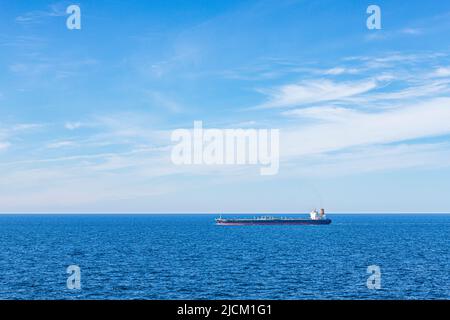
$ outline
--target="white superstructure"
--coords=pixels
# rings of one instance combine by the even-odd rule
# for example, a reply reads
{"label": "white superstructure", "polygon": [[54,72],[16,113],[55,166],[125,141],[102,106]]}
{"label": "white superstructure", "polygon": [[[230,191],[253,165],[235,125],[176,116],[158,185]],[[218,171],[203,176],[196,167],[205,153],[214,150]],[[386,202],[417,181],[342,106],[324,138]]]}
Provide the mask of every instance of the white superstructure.
{"label": "white superstructure", "polygon": [[314,210],[310,212],[310,218],[313,220],[317,220],[326,219],[325,212],[323,208],[322,210],[321,208],[320,213],[315,209]]}

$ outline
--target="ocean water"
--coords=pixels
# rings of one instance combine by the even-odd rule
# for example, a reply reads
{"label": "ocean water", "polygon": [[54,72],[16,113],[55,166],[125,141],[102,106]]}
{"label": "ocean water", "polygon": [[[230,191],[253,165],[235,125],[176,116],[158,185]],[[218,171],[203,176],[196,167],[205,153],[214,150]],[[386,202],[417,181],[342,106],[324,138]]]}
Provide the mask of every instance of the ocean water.
{"label": "ocean water", "polygon": [[[213,215],[0,215],[0,299],[450,299],[450,215],[328,215],[334,222],[328,226],[215,226]],[[66,269],[70,265],[79,265],[81,272],[81,289],[68,290]],[[381,273],[380,290],[367,288],[367,268],[370,264],[379,266]]]}

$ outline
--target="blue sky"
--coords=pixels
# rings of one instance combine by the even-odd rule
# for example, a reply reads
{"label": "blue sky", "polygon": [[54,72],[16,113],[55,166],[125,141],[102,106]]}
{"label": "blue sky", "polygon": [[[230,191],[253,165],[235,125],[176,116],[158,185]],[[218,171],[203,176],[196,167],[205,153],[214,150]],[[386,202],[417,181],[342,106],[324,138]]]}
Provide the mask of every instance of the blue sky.
{"label": "blue sky", "polygon": [[[0,1],[0,212],[305,212],[322,205],[330,212],[450,212],[450,27],[450,5],[445,1],[277,1],[66,1]],[[206,128],[280,128],[280,171],[276,176],[260,176],[258,168],[250,166],[231,168],[176,166],[170,162],[170,133],[176,128],[191,128],[194,120],[202,120]],[[81,30],[67,30],[65,9],[73,3],[81,7]],[[381,7],[382,30],[368,30],[366,9],[371,3]]]}

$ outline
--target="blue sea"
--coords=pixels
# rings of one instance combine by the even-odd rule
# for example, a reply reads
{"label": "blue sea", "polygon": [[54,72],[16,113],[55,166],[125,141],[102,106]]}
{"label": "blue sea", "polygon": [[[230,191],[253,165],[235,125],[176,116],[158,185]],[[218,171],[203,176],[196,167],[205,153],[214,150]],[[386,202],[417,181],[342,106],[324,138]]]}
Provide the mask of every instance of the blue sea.
{"label": "blue sea", "polygon": [[[0,215],[0,299],[450,299],[450,215],[328,215],[334,222],[328,226],[215,226],[213,215]],[[68,265],[79,265],[81,289],[67,289]],[[380,267],[380,289],[368,289],[367,279],[372,275],[366,271],[371,264]]]}

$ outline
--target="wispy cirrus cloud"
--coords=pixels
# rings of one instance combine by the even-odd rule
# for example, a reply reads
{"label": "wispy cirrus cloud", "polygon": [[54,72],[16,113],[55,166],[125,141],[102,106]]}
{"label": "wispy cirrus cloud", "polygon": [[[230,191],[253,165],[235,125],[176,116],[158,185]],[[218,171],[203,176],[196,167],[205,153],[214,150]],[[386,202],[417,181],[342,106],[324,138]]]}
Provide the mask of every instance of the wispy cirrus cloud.
{"label": "wispy cirrus cloud", "polygon": [[33,24],[42,23],[46,19],[52,17],[60,17],[66,15],[66,10],[67,4],[66,6],[62,3],[56,3],[48,6],[47,10],[36,10],[24,13],[25,14],[20,15],[15,18],[15,22],[19,24]]}
{"label": "wispy cirrus cloud", "polygon": [[438,67],[429,75],[432,77],[450,77],[450,67]]}
{"label": "wispy cirrus cloud", "polygon": [[420,28],[415,28],[408,27],[401,29],[399,32],[403,34],[414,35],[420,35],[424,33],[424,30]]}
{"label": "wispy cirrus cloud", "polygon": [[52,142],[48,144],[47,143],[47,148],[51,149],[55,149],[67,147],[72,146],[75,144],[74,141],[68,140],[61,140],[63,141],[58,141]]}
{"label": "wispy cirrus cloud", "polygon": [[148,96],[150,100],[150,104],[153,106],[167,110],[172,113],[179,113],[183,109],[181,105],[176,101],[172,98],[165,94],[161,92],[153,90],[149,90],[145,92],[146,96]]}
{"label": "wispy cirrus cloud", "polygon": [[83,123],[79,122],[66,122],[64,125],[65,128],[69,130],[75,130],[82,127],[83,125]]}
{"label": "wispy cirrus cloud", "polygon": [[403,100],[428,97],[435,97],[444,96],[450,93],[450,80],[435,80],[433,81],[421,81],[408,85],[401,89],[395,90],[390,90],[386,92],[370,94],[366,96],[364,101],[369,102],[371,101],[376,102],[394,102],[399,100]]}
{"label": "wispy cirrus cloud", "polygon": [[329,101],[342,100],[360,95],[360,94],[365,93],[377,88],[379,82],[375,79],[369,79],[360,81],[344,82],[337,82],[326,79],[320,79],[318,80],[304,81],[294,84],[289,84],[266,90],[261,90],[259,91],[269,96],[268,101],[257,106],[256,108],[262,109],[267,108],[276,108],[293,107],[301,105]]}
{"label": "wispy cirrus cloud", "polygon": [[362,70],[358,68],[340,67],[334,67],[323,71],[324,76],[325,75],[333,75],[352,74],[356,74],[361,72]]}
{"label": "wispy cirrus cloud", "polygon": [[28,123],[21,123],[10,125],[0,124],[0,150],[6,150],[12,146],[12,141],[10,140],[16,139],[22,135],[28,134],[44,127],[46,124]]}
{"label": "wispy cirrus cloud", "polygon": [[424,34],[425,34],[425,30],[421,28],[417,27],[406,27],[396,30],[392,30],[388,31],[384,30],[378,30],[375,32],[369,33],[364,36],[365,41],[377,41],[394,39],[396,38],[410,36],[420,36]]}
{"label": "wispy cirrus cloud", "polygon": [[36,56],[32,57],[24,57],[9,65],[9,71],[16,76],[24,78],[28,80],[33,79],[40,82],[49,80],[49,78],[57,81],[63,79],[75,76],[82,76],[86,68],[91,68],[96,66],[98,62],[97,60],[88,58],[75,60],[69,60],[58,57],[49,58],[49,57]]}
{"label": "wispy cirrus cloud", "polygon": [[314,107],[292,111],[287,115],[303,118],[311,118],[318,121],[314,123],[305,125],[298,128],[285,129],[283,135],[284,155],[290,157],[298,157],[303,155],[343,150],[347,148],[358,146],[395,143],[424,138],[446,135],[450,134],[450,98],[437,98],[389,110],[371,112],[351,110],[343,108],[328,108]]}
{"label": "wispy cirrus cloud", "polygon": [[11,144],[8,142],[1,142],[0,140],[0,150],[4,150],[8,148]]}
{"label": "wispy cirrus cloud", "polygon": [[286,170],[291,177],[293,175],[307,177],[318,177],[345,176],[364,173],[403,170],[407,169],[440,168],[444,168],[450,166],[450,145],[447,143],[419,143],[415,144],[375,145],[361,146],[347,149],[342,152],[334,153],[326,153],[312,154],[302,157],[298,162],[285,162]]}
{"label": "wispy cirrus cloud", "polygon": [[[256,89],[265,96],[265,101],[250,109],[268,109],[306,107],[310,105],[324,103],[345,105],[363,109],[377,105],[394,106],[401,100],[411,100],[422,98],[446,96],[450,91],[450,82],[447,78],[449,71],[446,65],[435,67],[448,59],[447,54],[438,52],[430,53],[425,52],[419,53],[403,53],[394,52],[379,56],[358,56],[344,58],[337,66],[328,68],[303,68],[301,72],[306,79],[272,87]],[[430,72],[430,67],[435,70]]]}

